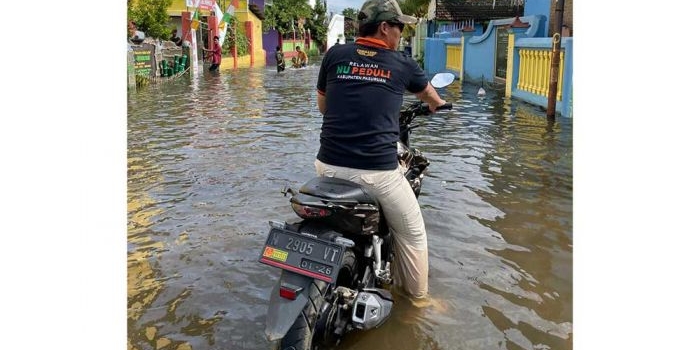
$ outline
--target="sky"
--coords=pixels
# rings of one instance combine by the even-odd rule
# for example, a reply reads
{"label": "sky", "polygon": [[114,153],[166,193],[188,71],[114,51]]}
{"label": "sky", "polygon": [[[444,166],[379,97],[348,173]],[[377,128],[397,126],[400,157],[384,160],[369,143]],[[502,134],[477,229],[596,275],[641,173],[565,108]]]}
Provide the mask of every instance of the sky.
{"label": "sky", "polygon": [[358,12],[365,0],[327,0],[327,5],[328,11],[335,13],[342,13],[342,10],[349,7],[358,10]]}

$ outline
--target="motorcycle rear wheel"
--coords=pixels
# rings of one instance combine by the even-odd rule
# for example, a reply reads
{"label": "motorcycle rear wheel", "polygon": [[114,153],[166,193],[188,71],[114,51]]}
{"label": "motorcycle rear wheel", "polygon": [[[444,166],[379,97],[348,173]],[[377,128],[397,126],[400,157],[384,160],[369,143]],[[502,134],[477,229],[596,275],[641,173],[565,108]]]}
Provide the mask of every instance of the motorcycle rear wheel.
{"label": "motorcycle rear wheel", "polygon": [[[313,343],[317,322],[324,317],[320,313],[325,301],[324,297],[329,286],[325,281],[314,280],[310,287],[309,296],[309,301],[286,334],[282,339],[280,343],[280,350],[309,350],[318,348],[317,344]],[[355,272],[355,254],[351,251],[346,251],[344,255],[341,269],[337,283],[347,279],[352,280],[352,276]],[[325,338],[328,334],[320,334],[321,338]],[[331,311],[328,307],[326,312]]]}
{"label": "motorcycle rear wheel", "polygon": [[325,292],[328,286],[326,282],[316,280],[310,285],[309,297],[309,301],[281,341],[280,346],[280,350],[310,350],[312,345],[312,341],[321,306],[323,305]]}

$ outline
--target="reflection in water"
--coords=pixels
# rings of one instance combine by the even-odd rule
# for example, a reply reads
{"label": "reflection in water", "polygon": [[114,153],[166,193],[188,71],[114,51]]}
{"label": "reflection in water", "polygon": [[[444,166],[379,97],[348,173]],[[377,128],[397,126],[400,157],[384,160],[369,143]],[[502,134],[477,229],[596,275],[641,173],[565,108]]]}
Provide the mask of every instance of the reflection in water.
{"label": "reflection in water", "polygon": [[[294,217],[280,190],[288,183],[297,188],[314,175],[313,162],[317,148],[321,119],[315,104],[315,86],[318,65],[277,74],[274,69],[251,69],[182,79],[128,94],[128,311],[128,349],[264,349],[270,347],[263,334],[268,296],[280,271],[257,262],[270,221]],[[572,133],[570,120],[547,121],[540,109],[503,97],[502,91],[492,90],[482,97],[476,96],[477,86],[456,83],[441,90],[446,100],[454,102],[455,110],[426,117],[413,135],[412,142],[432,160],[420,199],[429,237],[431,294],[439,307],[416,308],[398,295],[391,317],[380,329],[350,334],[337,349],[572,349]]]}

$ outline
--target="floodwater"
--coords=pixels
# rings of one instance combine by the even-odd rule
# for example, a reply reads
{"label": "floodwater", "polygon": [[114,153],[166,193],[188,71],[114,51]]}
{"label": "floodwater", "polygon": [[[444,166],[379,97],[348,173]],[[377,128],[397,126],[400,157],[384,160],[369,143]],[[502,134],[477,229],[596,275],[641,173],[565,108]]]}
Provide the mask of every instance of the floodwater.
{"label": "floodwater", "polygon": [[[204,73],[128,93],[128,132],[127,323],[128,349],[271,349],[263,333],[269,295],[279,270],[257,262],[268,228],[268,221],[295,217],[281,190],[288,183],[297,188],[314,175],[313,163],[318,146],[321,117],[316,108],[315,90],[317,62],[302,70],[288,70],[278,75],[273,67]],[[431,161],[419,200],[427,229],[430,254],[430,292],[437,306],[418,308],[398,297],[389,320],[380,328],[348,335],[336,349],[376,350],[381,349],[573,349],[572,204],[572,120],[561,118],[549,123],[540,108],[503,97],[503,92],[487,88],[487,96],[477,97],[478,86],[456,83],[438,91],[456,107],[451,111],[431,115],[413,134],[412,146],[419,148]]]}

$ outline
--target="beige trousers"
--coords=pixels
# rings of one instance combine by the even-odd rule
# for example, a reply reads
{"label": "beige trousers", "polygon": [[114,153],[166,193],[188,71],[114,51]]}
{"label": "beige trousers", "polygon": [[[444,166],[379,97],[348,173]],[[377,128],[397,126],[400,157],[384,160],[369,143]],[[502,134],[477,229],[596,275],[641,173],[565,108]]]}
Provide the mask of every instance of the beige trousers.
{"label": "beige trousers", "polygon": [[426,298],[428,293],[428,257],[427,236],[420,208],[414,193],[399,167],[394,170],[370,170],[356,169],[325,164],[317,159],[314,163],[318,176],[335,177],[352,181],[365,186],[378,200],[393,236],[395,258],[392,265],[393,274],[396,284],[401,287],[413,298]]}

